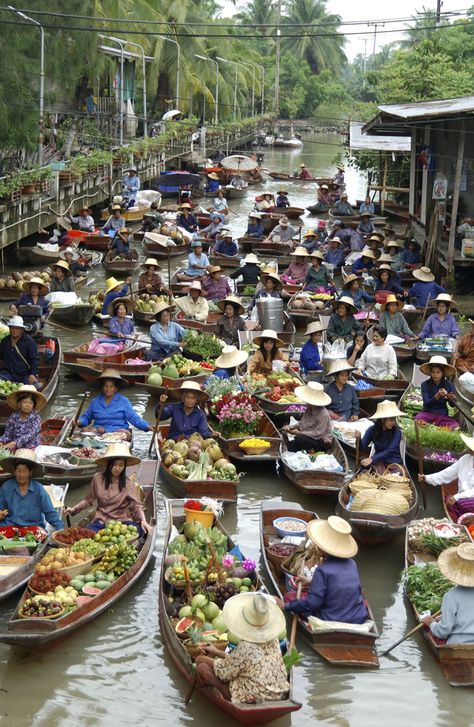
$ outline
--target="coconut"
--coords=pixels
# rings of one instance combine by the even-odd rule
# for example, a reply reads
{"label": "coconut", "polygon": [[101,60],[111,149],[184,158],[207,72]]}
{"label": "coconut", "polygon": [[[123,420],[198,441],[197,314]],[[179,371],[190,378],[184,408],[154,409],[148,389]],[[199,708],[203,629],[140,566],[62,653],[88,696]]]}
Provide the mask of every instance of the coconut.
{"label": "coconut", "polygon": [[11,276],[15,281],[15,282],[19,282],[17,281],[21,280],[21,274],[17,272],[13,272]]}
{"label": "coconut", "polygon": [[5,281],[4,279],[0,279],[0,288],[5,288]]}
{"label": "coconut", "polygon": [[221,458],[214,462],[214,467],[216,470],[227,465],[228,464],[228,460],[224,457]]}
{"label": "coconut", "polygon": [[199,445],[200,448],[202,448],[204,440],[204,438],[197,432],[195,432],[189,437],[188,442],[191,443],[191,442],[194,444]]}
{"label": "coconut", "polygon": [[50,276],[48,273],[44,272],[42,272],[40,277],[42,278],[45,283],[51,282],[50,281]]}
{"label": "coconut", "polygon": [[218,444],[213,444],[207,449],[207,453],[211,458],[214,463],[223,458],[223,454]]}
{"label": "coconut", "polygon": [[15,288],[16,285],[14,280],[12,278],[8,278],[6,282],[6,287],[9,288]]}
{"label": "coconut", "polygon": [[298,299],[294,300],[293,300],[291,304],[291,308],[296,310],[305,308],[304,307],[304,301]]}
{"label": "coconut", "polygon": [[201,454],[201,449],[200,451],[199,447],[192,445],[189,449],[187,455],[189,461],[198,462]]}
{"label": "coconut", "polygon": [[161,447],[161,451],[164,452],[168,450],[169,449],[173,449],[174,445],[176,444],[175,440],[171,439],[169,439],[165,441]]}
{"label": "coconut", "polygon": [[22,290],[23,286],[23,282],[22,280],[18,280],[15,285],[16,289],[21,290]]}
{"label": "coconut", "polygon": [[188,443],[184,441],[180,441],[173,446],[173,452],[176,452],[183,458],[187,456],[189,448]]}
{"label": "coconut", "polygon": [[30,280],[32,276],[30,272],[26,271],[28,272],[23,273],[23,275],[22,276],[25,281],[29,281]]}
{"label": "coconut", "polygon": [[205,438],[202,444],[202,447],[205,451],[209,447],[216,443],[216,440],[213,438],[207,438],[206,440]]}

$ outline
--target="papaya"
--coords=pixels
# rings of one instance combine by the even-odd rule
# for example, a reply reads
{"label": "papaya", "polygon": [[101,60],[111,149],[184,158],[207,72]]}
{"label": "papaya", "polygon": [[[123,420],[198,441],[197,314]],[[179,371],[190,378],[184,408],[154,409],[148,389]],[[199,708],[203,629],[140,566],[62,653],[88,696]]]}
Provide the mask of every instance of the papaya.
{"label": "papaya", "polygon": [[179,373],[175,365],[173,364],[167,364],[163,370],[162,373],[163,377],[168,378],[174,379],[178,379],[179,377]]}

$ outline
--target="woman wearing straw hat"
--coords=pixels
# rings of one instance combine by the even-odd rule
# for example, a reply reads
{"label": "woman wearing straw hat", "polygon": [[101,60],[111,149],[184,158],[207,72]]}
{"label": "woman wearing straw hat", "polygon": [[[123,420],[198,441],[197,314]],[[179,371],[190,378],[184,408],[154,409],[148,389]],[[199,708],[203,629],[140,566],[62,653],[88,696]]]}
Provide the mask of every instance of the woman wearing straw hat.
{"label": "woman wearing straw hat", "polygon": [[19,299],[9,306],[10,311],[17,316],[19,307],[25,305],[34,305],[39,306],[43,309],[42,319],[45,320],[49,311],[49,305],[44,296],[49,292],[49,288],[40,277],[31,277],[29,280],[24,282],[22,287],[24,292],[20,295]]}
{"label": "woman wearing straw hat", "polygon": [[415,279],[415,282],[408,292],[408,297],[415,300],[416,305],[419,307],[425,307],[429,300],[433,300],[441,293],[446,293],[446,290],[435,282],[435,278],[429,267],[421,267],[412,271],[412,274]]}
{"label": "woman wearing straw hat", "polygon": [[365,272],[369,272],[375,268],[375,263],[376,257],[373,251],[369,247],[365,246],[361,252],[361,257],[359,258],[352,264],[351,271],[353,274],[360,275]]}
{"label": "woman wearing straw hat", "polygon": [[466,446],[467,452],[451,465],[441,471],[430,475],[418,474],[418,480],[429,484],[435,486],[447,485],[457,480],[457,490],[456,494],[446,497],[445,502],[448,507],[453,518],[456,521],[464,515],[471,520],[474,512],[474,437],[465,434],[461,432],[460,437]]}
{"label": "woman wearing straw hat", "polygon": [[152,528],[146,521],[142,503],[138,494],[136,483],[126,475],[126,468],[140,463],[141,459],[130,454],[129,445],[125,443],[116,443],[108,446],[104,455],[96,460],[96,464],[105,470],[95,474],[91,482],[89,490],[84,499],[71,508],[65,507],[65,514],[71,516],[91,507],[95,502],[97,507],[92,520],[86,527],[96,531],[102,530],[109,521],[121,522],[128,525],[135,525],[139,527],[146,533],[151,532]]}
{"label": "woman wearing straw hat", "polygon": [[328,264],[332,265],[336,268],[343,267],[345,260],[345,255],[343,247],[343,243],[340,237],[335,236],[327,241],[327,250],[325,254],[325,260]]}
{"label": "woman wearing straw hat", "polygon": [[282,189],[277,192],[276,205],[277,208],[286,208],[291,206],[287,194],[288,196],[288,191],[284,189]]}
{"label": "woman wearing straw hat", "polygon": [[171,314],[174,308],[173,305],[162,301],[157,304],[155,315],[156,322],[150,328],[151,348],[147,355],[148,360],[161,360],[181,350],[181,341],[186,331],[184,328],[174,321],[171,321]]}
{"label": "woman wearing straw hat", "polygon": [[417,240],[413,238],[409,241],[408,246],[402,253],[402,257],[403,267],[406,269],[413,269],[421,264],[421,260],[420,245]]}
{"label": "woman wearing straw hat", "polygon": [[354,334],[360,327],[353,314],[357,311],[352,298],[347,296],[342,296],[333,302],[334,313],[330,317],[328,325],[327,335],[328,341],[332,342],[338,339],[342,339],[346,341],[351,341]]}
{"label": "woman wearing straw hat", "polygon": [[67,263],[73,275],[79,276],[82,275],[86,275],[89,269],[88,265],[91,260],[91,256],[81,255],[76,250],[71,247],[67,247],[59,253],[59,258]]}
{"label": "woman wearing straw hat", "polygon": [[217,265],[209,267],[209,277],[202,281],[201,285],[202,289],[202,294],[207,300],[218,301],[222,300],[231,294],[231,291],[228,279],[223,274],[223,269]]}
{"label": "woman wearing straw hat", "polygon": [[347,291],[347,295],[351,297],[357,309],[360,310],[364,308],[366,303],[369,304],[374,302],[374,297],[365,291],[361,284],[363,279],[359,276],[354,274],[349,274],[346,279],[342,287],[342,291]]}
{"label": "woman wearing straw hat", "polygon": [[201,236],[209,239],[214,240],[218,237],[223,228],[223,223],[224,217],[221,213],[214,211],[210,211],[210,217],[211,221],[209,225],[205,227],[200,230],[200,234]]}
{"label": "woman wearing straw hat", "polygon": [[194,240],[191,244],[191,251],[188,256],[188,267],[183,270],[177,271],[176,276],[178,280],[185,281],[199,280],[200,281],[206,278],[210,265],[208,257],[203,251],[202,241],[198,240]]}
{"label": "woman wearing straw hat", "polygon": [[305,282],[305,289],[311,290],[315,290],[318,288],[323,288],[328,291],[334,288],[334,282],[330,274],[327,266],[323,264],[324,260],[324,257],[320,250],[316,250],[309,255],[311,266],[308,271]]}
{"label": "woman wearing straw hat", "polygon": [[185,229],[187,232],[192,233],[196,232],[198,228],[197,220],[195,216],[192,212],[191,204],[186,202],[180,206],[180,211],[177,216],[176,220],[176,224],[181,227]]}
{"label": "woman wearing straw hat", "polygon": [[332,179],[331,182],[335,185],[339,186],[344,185],[345,181],[344,176],[345,168],[341,163],[337,165],[337,172]]}
{"label": "woman wearing straw hat", "polygon": [[435,355],[431,357],[429,361],[420,366],[420,371],[430,377],[421,383],[421,390],[423,401],[423,409],[415,416],[415,420],[423,423],[453,429],[459,428],[459,422],[448,415],[448,403],[452,403],[455,399],[455,389],[451,380],[455,372],[454,367],[450,365],[444,357]]}
{"label": "woman wearing straw hat", "polygon": [[228,204],[227,200],[225,196],[224,191],[220,186],[216,192],[216,196],[214,199],[214,211],[218,212],[225,216],[227,215],[229,211]]}
{"label": "woman wearing straw hat", "polygon": [[375,290],[375,299],[377,303],[382,303],[387,298],[389,294],[393,294],[401,298],[405,298],[409,295],[399,284],[397,274],[389,265],[385,263],[380,265],[373,271],[373,275],[376,279]]}
{"label": "woman wearing straw hat", "polygon": [[254,299],[254,305],[259,299],[270,298],[281,298],[281,292],[283,285],[279,277],[276,273],[266,273],[262,271],[261,276],[261,281],[264,287],[256,292]]}
{"label": "woman wearing straw hat", "polygon": [[50,288],[49,292],[53,293],[60,292],[75,292],[75,284],[73,276],[68,264],[68,263],[62,260],[58,260],[53,266],[53,276],[50,283]]}
{"label": "woman wearing straw hat", "polygon": [[175,301],[176,307],[184,314],[186,318],[206,323],[209,312],[209,305],[205,297],[203,297],[201,283],[198,281],[193,281],[190,285],[187,296],[178,297]]}
{"label": "woman wearing straw hat", "polygon": [[313,229],[307,229],[303,235],[303,239],[301,243],[301,247],[305,249],[308,254],[310,254],[317,249],[320,243],[317,231]]}
{"label": "woman wearing straw hat", "polygon": [[357,226],[357,230],[362,236],[366,237],[370,236],[374,232],[375,228],[371,219],[371,214],[365,211],[360,213],[360,218],[361,220]]}
{"label": "woman wearing straw hat", "polygon": [[246,232],[244,237],[249,237],[260,240],[264,238],[264,229],[261,223],[261,216],[259,212],[250,212],[248,219],[248,224]]}
{"label": "woman wearing straw hat", "polygon": [[261,196],[256,198],[256,207],[257,211],[265,212],[274,206],[274,197],[272,193],[268,192],[264,192]]}
{"label": "woman wearing straw hat", "polygon": [[438,557],[437,565],[443,576],[456,585],[445,593],[442,600],[441,609],[442,614],[439,620],[435,620],[431,615],[425,616],[422,620],[436,638],[445,640],[447,645],[474,643],[474,543],[465,543],[445,549]]}
{"label": "woman wearing straw hat", "polygon": [[213,376],[217,376],[222,379],[227,379],[237,375],[237,368],[248,360],[249,354],[245,351],[240,350],[234,345],[225,345],[220,356],[215,361],[216,368],[212,374]]}
{"label": "woman wearing straw hat", "polygon": [[399,240],[394,239],[386,241],[385,247],[391,259],[390,262],[391,269],[397,272],[404,269],[403,259],[402,258],[403,245]]}
{"label": "woman wearing straw hat", "polygon": [[126,221],[122,214],[122,209],[120,204],[113,204],[111,208],[111,215],[105,223],[102,229],[104,233],[114,237],[118,231],[126,226]]}
{"label": "woman wearing straw hat", "polygon": [[102,315],[107,315],[108,313],[109,305],[116,299],[126,297],[129,291],[129,283],[131,283],[131,277],[127,278],[125,282],[123,281],[116,280],[114,276],[106,280],[105,283],[106,288],[102,306]]}
{"label": "woman wearing straw hat", "polygon": [[[130,440],[131,436],[130,425],[146,432],[150,430],[148,423],[137,414],[128,398],[119,393],[119,388],[127,384],[114,368],[106,368],[96,380],[102,388],[102,393],[91,400],[87,409],[75,423],[80,428],[86,427],[100,434],[107,432],[123,432]],[[93,423],[93,427],[89,426]]]}
{"label": "woman wearing straw hat", "polygon": [[296,452],[303,450],[310,452],[326,451],[332,446],[333,440],[331,420],[326,407],[331,403],[330,397],[325,393],[322,385],[316,382],[310,382],[304,386],[296,387],[295,394],[299,399],[308,405],[296,426],[285,425],[282,430],[295,437],[287,444],[289,451]]}
{"label": "woman wearing straw hat", "polygon": [[273,371],[273,361],[280,361],[288,363],[288,359],[279,349],[283,347],[283,341],[280,340],[275,332],[269,329],[264,329],[260,335],[254,338],[254,342],[259,348],[248,362],[248,369],[249,373],[268,374]]}
{"label": "woman wearing straw hat", "polygon": [[417,336],[410,329],[402,313],[404,305],[394,294],[389,294],[386,298],[385,302],[381,304],[381,314],[379,320],[379,325],[387,331],[387,334],[399,336],[408,340],[416,340]]}
{"label": "woman wearing straw hat", "polygon": [[229,653],[220,650],[211,644],[201,647],[203,653],[196,658],[197,676],[199,683],[218,690],[223,698],[234,703],[261,703],[279,701],[287,698],[289,689],[286,669],[283,660],[278,638],[278,634],[285,631],[285,618],[274,599],[267,594],[257,593],[241,593],[231,597],[225,602],[222,617],[229,632],[235,634],[240,640],[235,650]]}
{"label": "woman wearing straw hat", "polygon": [[309,590],[304,598],[296,599],[294,592],[289,592],[285,598],[284,612],[294,613],[305,619],[311,616],[327,621],[356,624],[362,624],[370,618],[362,592],[358,569],[353,559],[358,551],[358,546],[351,534],[352,529],[350,524],[341,518],[333,515],[326,520],[312,520],[307,525],[307,536],[318,549],[321,555],[321,561],[314,570],[311,581],[306,581]]}
{"label": "woman wearing straw hat", "polygon": [[355,421],[359,419],[359,401],[354,386],[348,385],[349,375],[354,369],[345,359],[337,359],[332,362],[328,375],[334,377],[332,382],[326,386],[325,392],[330,397],[331,402],[328,406],[331,418],[344,421]]}
{"label": "woman wearing straw hat", "polygon": [[394,401],[385,400],[378,404],[375,414],[369,417],[376,422],[365,433],[360,442],[360,451],[368,451],[373,444],[374,454],[361,459],[361,463],[363,467],[371,466],[379,472],[383,472],[389,464],[403,464],[400,448],[402,433],[397,424],[397,417],[404,416]]}
{"label": "woman wearing straw hat", "polygon": [[319,350],[319,344],[321,343],[322,333],[325,329],[319,320],[308,323],[304,336],[310,336],[301,349],[299,365],[300,365],[300,370],[304,375],[308,375],[314,372],[322,371],[322,367]]}
{"label": "woman wearing straw hat", "polygon": [[79,211],[79,215],[75,216],[71,215],[72,214],[67,215],[68,219],[80,230],[85,232],[92,233],[95,231],[95,225],[93,217],[91,215],[91,210],[87,207],[82,207]]}
{"label": "woman wearing straw hat", "polygon": [[397,360],[395,352],[392,346],[386,343],[387,331],[380,326],[374,326],[372,330],[372,341],[360,357],[359,364],[358,373],[364,373],[365,376],[376,379],[395,379],[397,375]]}
{"label": "woman wearing straw hat", "polygon": [[133,312],[133,301],[129,298],[117,298],[111,302],[108,309],[108,313],[111,318],[109,324],[109,333],[120,338],[130,337],[134,335],[134,325],[131,316]]}
{"label": "woman wearing straw hat", "polygon": [[229,295],[224,299],[219,301],[217,305],[219,309],[223,314],[216,322],[216,333],[217,337],[228,345],[233,345],[238,346],[239,342],[238,331],[245,331],[245,323],[241,316],[245,313],[244,309],[239,298]]}
{"label": "woman wearing straw hat", "polygon": [[[211,437],[212,433],[208,425],[207,418],[204,412],[199,405],[209,400],[208,396],[200,387],[198,383],[190,381],[184,381],[180,388],[169,390],[169,396],[175,403],[163,407],[160,418],[162,421],[171,418],[168,439],[187,439],[194,433],[198,433],[205,438]],[[160,404],[156,407],[155,416],[160,413],[160,407],[168,401],[168,396],[163,394],[159,400]]]}
{"label": "woman wearing straw hat", "polygon": [[256,255],[250,252],[242,261],[243,265],[230,274],[230,278],[236,280],[241,279],[241,282],[245,285],[256,285],[259,281],[261,272],[260,263]]}
{"label": "woman wearing straw hat", "polygon": [[145,260],[141,267],[145,271],[140,274],[138,281],[138,289],[140,294],[145,293],[152,295],[168,295],[169,292],[158,272],[161,268],[158,262],[155,258],[150,257]]}
{"label": "woman wearing straw hat", "polygon": [[455,318],[450,311],[451,304],[454,302],[449,294],[441,293],[433,301],[436,305],[437,311],[429,316],[418,336],[421,340],[435,336],[443,335],[453,339],[458,338],[460,330]]}
{"label": "woman wearing straw hat", "polygon": [[8,395],[6,400],[8,405],[13,411],[7,421],[4,433],[0,436],[0,443],[3,448],[13,451],[23,448],[34,449],[41,444],[41,419],[38,412],[42,410],[47,404],[46,397],[32,385],[23,385]]}
{"label": "woman wearing straw hat", "polygon": [[305,282],[309,269],[309,262],[308,264],[309,255],[306,249],[299,245],[290,255],[294,258],[282,275],[282,281],[286,283],[299,285]]}
{"label": "woman wearing straw hat", "polygon": [[118,231],[114,239],[110,248],[113,252],[115,256],[124,257],[130,260],[132,251],[131,249],[131,245],[133,241],[133,236],[131,228],[124,227]]}
{"label": "woman wearing straw hat", "polygon": [[40,482],[33,478],[39,473],[40,469],[37,464],[35,452],[30,449],[18,449],[16,454],[2,460],[2,469],[14,475],[5,481],[0,489],[0,522],[2,526],[10,526],[29,527],[34,526],[45,527],[47,521],[56,530],[61,530],[64,526],[55,508],[49,495]]}

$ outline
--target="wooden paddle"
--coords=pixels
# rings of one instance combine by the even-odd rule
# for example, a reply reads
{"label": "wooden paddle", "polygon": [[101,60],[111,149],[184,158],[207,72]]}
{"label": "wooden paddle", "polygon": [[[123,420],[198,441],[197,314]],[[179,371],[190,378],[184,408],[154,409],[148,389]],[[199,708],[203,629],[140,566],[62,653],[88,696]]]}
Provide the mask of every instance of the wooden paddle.
{"label": "wooden paddle", "polygon": [[462,415],[468,421],[474,426],[474,420],[468,416],[465,412],[457,403],[458,402],[448,400],[450,405],[454,406]]}
{"label": "wooden paddle", "polygon": [[[400,644],[423,627],[423,622],[420,622],[418,625],[409,631],[400,639],[390,646],[389,648],[382,652],[382,656],[384,656],[391,652],[394,648]],[[441,613],[440,610],[433,614],[433,618],[437,618]]]}
{"label": "wooden paddle", "polygon": [[[416,440],[418,460],[419,474],[424,475],[423,464],[423,451],[421,445],[419,430],[419,424],[415,419],[414,423]],[[427,506],[426,487],[426,483],[423,479],[420,483],[422,494],[423,502],[423,506],[426,511]]]}
{"label": "wooden paddle", "polygon": [[356,432],[356,444],[355,459],[355,463],[356,471],[359,467],[360,449],[360,439],[361,437],[360,432]]}
{"label": "wooden paddle", "polygon": [[[290,635],[290,639],[288,648],[288,652],[290,655],[295,645],[297,624],[298,618],[297,614],[293,614]],[[302,587],[301,579],[298,585],[296,598],[298,601],[301,597]],[[303,576],[304,572],[304,560],[303,560],[300,571],[299,576],[300,580]]]}
{"label": "wooden paddle", "polygon": [[421,324],[420,331],[423,326],[427,311],[427,310],[431,296],[431,294],[429,294],[424,308]]}
{"label": "wooden paddle", "polygon": [[72,435],[75,429],[77,421],[78,420],[80,416],[86,400],[89,397],[90,393],[89,391],[86,391],[83,396],[72,422],[72,427],[69,434],[69,437],[72,437]]}
{"label": "wooden paddle", "polygon": [[160,403],[160,404],[156,417],[155,425],[154,426],[152,435],[148,452],[148,459],[149,457],[150,459],[153,446],[157,433],[161,417],[162,412],[164,407],[164,403]]}
{"label": "wooden paddle", "polygon": [[45,323],[49,325],[51,325],[66,331],[76,333],[77,335],[77,329],[70,328],[54,322],[55,321],[52,321],[48,318]]}

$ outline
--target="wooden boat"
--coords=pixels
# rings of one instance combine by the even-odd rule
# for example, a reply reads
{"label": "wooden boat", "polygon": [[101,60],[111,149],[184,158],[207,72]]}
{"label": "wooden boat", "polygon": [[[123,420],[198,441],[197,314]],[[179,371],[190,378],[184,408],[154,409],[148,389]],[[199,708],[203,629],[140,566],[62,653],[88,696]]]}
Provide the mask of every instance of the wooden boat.
{"label": "wooden boat", "polygon": [[[84,359],[78,358],[74,363],[70,362],[64,362],[65,367],[70,371],[88,382],[95,382],[100,375],[105,369],[110,368],[110,362],[97,359]],[[153,362],[144,360],[143,364],[114,363],[113,368],[120,373],[121,377],[130,384],[136,383],[137,381],[144,382],[147,376],[148,370]],[[144,351],[137,352],[137,358],[142,358]]]}
{"label": "wooden boat", "polygon": [[150,240],[144,240],[143,244],[143,248],[147,255],[152,256],[157,259],[164,259],[182,256],[190,253],[191,249],[188,241],[179,245],[171,246],[165,246],[157,242],[154,242]]}
{"label": "wooden boat", "polygon": [[108,251],[112,243],[112,240],[110,236],[105,234],[101,234],[101,232],[96,233],[86,233],[79,245],[89,250],[93,250],[97,251],[104,252]]}
{"label": "wooden boat", "polygon": [[15,287],[4,287],[0,289],[0,301],[16,301],[20,296],[22,292]]}
{"label": "wooden boat", "polygon": [[238,188],[234,187],[231,185],[226,185],[223,189],[225,197],[230,200],[243,198],[247,195],[248,191],[248,187]]}
{"label": "wooden boat", "polygon": [[266,440],[271,445],[263,454],[247,454],[239,446],[248,436],[244,436],[229,438],[224,438],[222,435],[218,434],[217,440],[223,452],[232,460],[245,464],[251,462],[273,462],[279,459],[281,453],[282,437],[280,432],[265,413],[257,425],[257,430],[253,436]]}
{"label": "wooden boat", "polygon": [[57,251],[48,251],[38,246],[33,247],[28,249],[27,252],[29,260],[32,265],[52,265],[59,260],[59,247]]}
{"label": "wooden boat", "polygon": [[[316,653],[328,662],[337,666],[364,667],[376,667],[380,665],[375,649],[375,643],[379,635],[369,603],[367,603],[370,618],[374,623],[369,633],[357,633],[349,629],[345,630],[335,630],[313,631],[306,621],[298,617],[297,621],[299,633]],[[282,571],[278,571],[268,552],[268,548],[271,543],[277,541],[279,536],[273,524],[274,520],[280,517],[296,517],[307,522],[319,518],[314,512],[304,510],[298,503],[271,500],[262,503],[260,523],[261,552],[264,566],[271,584],[272,589],[279,598],[283,598],[286,589]]]}
{"label": "wooden boat", "polygon": [[300,183],[317,182],[317,177],[301,178],[288,173],[278,172],[274,172],[268,171],[270,172],[266,172],[269,176],[276,180],[286,181]]}
{"label": "wooden boat", "polygon": [[[36,565],[46,552],[49,543],[51,532],[47,539],[28,555],[16,555],[10,554],[4,555],[0,555],[0,602],[8,598],[25,585],[31,576]],[[69,487],[66,485],[60,488],[60,498],[57,501],[56,511],[61,516],[66,495]]]}
{"label": "wooden boat", "polygon": [[[291,345],[294,336],[296,331],[295,324],[286,313],[284,313],[283,320],[284,331],[277,331],[279,339],[287,346]],[[239,339],[239,346],[241,349],[244,345],[252,342],[254,338],[260,335],[261,331],[255,330],[238,331]]]}
{"label": "wooden boat", "polygon": [[142,343],[138,342],[131,343],[131,345],[116,353],[107,355],[93,353],[88,351],[89,344],[89,343],[80,344],[69,350],[63,352],[63,361],[65,364],[70,363],[75,363],[79,359],[103,360],[109,364],[123,363],[129,358],[140,356],[140,352],[144,352],[146,348]]}
{"label": "wooden boat", "polygon": [[239,256],[229,256],[225,255],[215,252],[210,252],[209,259],[211,265],[219,266],[230,269],[230,268],[235,269],[239,268],[241,264],[241,260]]}
{"label": "wooden boat", "polygon": [[379,389],[383,389],[387,396],[392,395],[399,397],[403,391],[407,388],[409,383],[402,371],[398,369],[396,379],[389,380],[381,379],[375,379],[361,374],[353,373],[352,375],[355,379],[359,379],[365,381],[370,384]]}
{"label": "wooden boat", "polygon": [[320,216],[327,215],[329,211],[329,205],[320,205],[316,203],[317,204],[306,206],[306,210],[311,214]]}
{"label": "wooden boat", "polygon": [[[408,224],[409,220],[409,211],[407,205],[403,205],[389,200],[385,200],[383,214],[392,219]],[[374,205],[375,214],[381,214],[381,204],[372,200]],[[364,200],[357,199],[356,202],[356,206],[360,209],[360,205],[364,203]]]}
{"label": "wooden boat", "polygon": [[[395,538],[405,530],[409,522],[417,517],[418,509],[418,494],[414,483],[408,470],[404,464],[405,473],[408,478],[412,495],[408,510],[400,515],[388,515],[358,511],[348,509],[351,496],[350,487],[350,481],[343,485],[339,493],[336,513],[351,524],[354,537],[360,542],[370,545],[379,544]],[[360,474],[361,470],[356,475]]]}
{"label": "wooden boat", "polygon": [[463,384],[460,380],[459,376],[461,375],[456,371],[453,382],[455,387],[456,395],[459,400],[459,404],[465,409],[467,414],[470,416],[472,407],[474,407],[474,392],[470,392]]}
{"label": "wooden boat", "polygon": [[[192,660],[181,640],[177,637],[171,618],[171,613],[169,597],[170,593],[168,584],[165,578],[165,558],[173,527],[179,527],[184,521],[183,503],[177,500],[167,500],[167,513],[168,519],[162,561],[159,590],[159,615],[161,636],[170,657],[176,668],[189,684],[194,683],[194,669]],[[219,691],[201,684],[197,680],[196,689],[224,712],[239,723],[246,725],[262,725],[284,716],[301,708],[301,704],[292,699],[292,683],[290,674],[289,685],[289,697],[284,700],[253,704],[234,703],[224,698]],[[228,536],[229,550],[237,544]],[[267,590],[262,586],[263,592]],[[216,524],[225,532],[221,526]]]}
{"label": "wooden boat", "polygon": [[267,255],[273,255],[287,254],[291,252],[293,246],[292,242],[272,242],[270,241],[265,243],[261,240],[249,237],[241,237],[238,241],[240,250],[246,254],[251,252]]}
{"label": "wooden boat", "polygon": [[197,321],[193,319],[188,319],[182,311],[178,311],[175,317],[175,321],[184,328],[196,330],[202,332],[214,334],[216,331],[216,324],[218,320],[222,315],[222,312],[209,312],[206,322]]}
{"label": "wooden boat", "polygon": [[452,363],[454,352],[443,348],[432,348],[428,350],[424,350],[420,347],[423,345],[423,342],[418,342],[415,348],[414,355],[416,363],[421,364],[427,362],[432,356],[439,355],[445,357],[448,363]]}
{"label": "wooden boat", "polygon": [[[335,212],[334,208],[330,208],[328,211],[328,215],[329,219],[333,221],[339,218],[347,226],[357,227],[361,220],[360,216],[358,214],[348,215],[342,215],[339,213]],[[376,227],[385,225],[387,218],[384,216],[372,216],[371,219],[372,224]]]}
{"label": "wooden boat", "polygon": [[183,480],[174,475],[162,462],[160,454],[160,441],[166,440],[169,430],[169,425],[160,425],[159,429],[159,433],[154,442],[155,453],[159,462],[159,475],[161,482],[168,486],[174,495],[185,498],[211,497],[224,502],[236,502],[237,498],[238,481],[218,480],[207,479],[205,480]]}
{"label": "wooden boat", "polygon": [[371,416],[375,411],[377,407],[377,404],[387,398],[385,390],[379,387],[375,387],[371,389],[356,389],[356,394],[358,398],[360,406],[362,406],[367,416]]}
{"label": "wooden boat", "polygon": [[[122,216],[126,222],[135,222],[142,221],[145,213],[148,211],[149,207],[136,205],[132,207],[121,212]],[[101,220],[106,221],[108,220],[111,214],[109,208],[104,208],[101,212]]]}
{"label": "wooden boat", "polygon": [[82,327],[89,324],[94,314],[94,305],[84,302],[68,305],[52,306],[50,319],[72,326]]}
{"label": "wooden boat", "polygon": [[133,312],[133,318],[136,323],[144,325],[150,327],[155,321],[155,312],[142,311],[135,308]]}
{"label": "wooden boat", "polygon": [[102,263],[108,275],[131,275],[138,268],[139,262],[139,254],[137,250],[131,250],[129,259],[122,259],[118,260],[115,251],[109,250],[102,262]]}
{"label": "wooden boat", "polygon": [[289,219],[294,220],[292,219],[297,219],[304,214],[305,209],[298,207],[292,207],[280,208],[275,206],[268,209],[269,213],[280,216],[280,217],[285,216]]}
{"label": "wooden boat", "polygon": [[176,272],[172,274],[168,287],[174,298],[175,297],[179,297],[188,294],[190,283],[193,281],[179,281],[177,278],[177,274]]}
{"label": "wooden boat", "polygon": [[144,574],[152,557],[157,533],[156,518],[156,505],[154,491],[158,469],[155,461],[145,460],[133,468],[128,468],[127,475],[133,471],[144,494],[144,508],[147,519],[153,527],[152,532],[147,534],[141,545],[136,562],[131,566],[108,587],[85,604],[54,620],[40,619],[24,619],[18,616],[25,599],[30,595],[28,589],[23,595],[8,625],[7,630],[0,634],[0,642],[12,645],[19,645],[29,649],[42,647],[64,638],[91,621],[104,612],[110,610],[117,601],[125,595]]}
{"label": "wooden boat", "polygon": [[298,308],[293,308],[293,302],[295,298],[301,291],[301,289],[299,289],[288,302],[287,309],[287,313],[288,315],[298,328],[305,326],[311,322],[319,320],[320,315],[329,316],[333,313],[334,308],[330,305],[324,307],[320,309]]}
{"label": "wooden boat", "polygon": [[[341,472],[336,472],[328,470],[292,470],[282,458],[283,469],[287,477],[294,486],[301,492],[312,495],[321,494],[337,493],[340,489],[349,475],[350,471],[346,455],[338,439],[333,436],[333,444],[326,454],[332,454],[343,468]],[[287,452],[287,439],[285,435],[284,439],[283,452]]]}
{"label": "wooden boat", "polygon": [[[444,676],[452,687],[474,687],[474,643],[446,645],[437,643],[428,629],[422,628],[420,630],[429,647],[429,649],[440,668]],[[413,601],[411,601],[405,588],[405,595],[413,611],[417,625],[421,622],[422,616],[416,607]],[[405,569],[411,565],[409,558],[408,539],[408,530],[405,542]]]}

